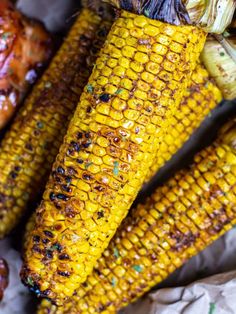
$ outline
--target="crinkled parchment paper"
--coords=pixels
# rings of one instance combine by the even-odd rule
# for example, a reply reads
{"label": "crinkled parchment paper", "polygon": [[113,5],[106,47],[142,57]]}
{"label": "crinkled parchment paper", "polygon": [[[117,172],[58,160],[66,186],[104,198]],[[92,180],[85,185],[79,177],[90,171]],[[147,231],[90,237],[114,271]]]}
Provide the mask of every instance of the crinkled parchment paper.
{"label": "crinkled parchment paper", "polygon": [[134,306],[128,311],[124,313],[147,314],[193,314],[232,314],[236,313],[236,271],[220,274],[219,274],[193,283],[185,287],[168,288],[159,290],[154,293],[150,293],[145,299]]}

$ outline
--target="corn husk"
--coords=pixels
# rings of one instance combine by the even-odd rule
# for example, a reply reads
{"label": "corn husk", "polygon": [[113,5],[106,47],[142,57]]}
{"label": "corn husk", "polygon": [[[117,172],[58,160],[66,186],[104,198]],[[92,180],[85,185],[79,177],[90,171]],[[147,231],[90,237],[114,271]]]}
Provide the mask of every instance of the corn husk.
{"label": "corn husk", "polygon": [[231,23],[236,6],[235,0],[208,0],[210,1],[202,0],[187,0],[185,4],[192,24],[194,24],[202,28],[209,33],[215,33],[219,34],[224,32],[228,25]]}
{"label": "corn husk", "polygon": [[222,36],[217,36],[215,37],[208,37],[204,49],[202,53],[201,58],[211,77],[214,78],[223,95],[225,99],[232,99],[236,98],[236,37],[229,37],[225,38]]}
{"label": "corn husk", "polygon": [[177,25],[192,24],[202,28],[207,32],[221,34],[231,22],[236,6],[236,0],[162,0],[164,1],[156,0],[103,0],[104,2],[108,2],[120,9],[128,10],[137,14],[141,14],[151,18],[163,21],[168,23]]}
{"label": "corn husk", "polygon": [[159,1],[153,0],[103,0],[103,1],[111,4],[117,8],[129,11],[139,15],[143,15],[152,19],[163,21],[171,24],[178,25],[189,24],[190,22],[187,10],[181,0],[166,0],[162,1],[158,0]]}

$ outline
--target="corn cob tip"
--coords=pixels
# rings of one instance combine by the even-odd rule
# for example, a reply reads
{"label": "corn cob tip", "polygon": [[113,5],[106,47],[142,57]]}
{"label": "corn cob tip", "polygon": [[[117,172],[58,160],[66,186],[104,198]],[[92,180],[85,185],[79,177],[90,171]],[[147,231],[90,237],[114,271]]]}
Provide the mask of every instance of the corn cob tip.
{"label": "corn cob tip", "polygon": [[[22,281],[23,285],[29,288],[29,290],[35,294],[37,298],[49,298],[52,300],[51,303],[54,304],[53,300],[54,296],[54,295],[50,289],[47,289],[43,291],[40,288],[39,281],[40,277],[36,274],[32,273],[32,272],[27,266],[23,264],[23,265],[20,272],[21,283]],[[62,305],[58,300],[57,304],[58,306]],[[65,298],[64,302],[66,300]]]}
{"label": "corn cob tip", "polygon": [[[22,283],[26,286],[29,287],[30,291],[34,292],[37,296],[38,297],[42,296],[44,295],[40,292],[39,287],[37,284],[37,280],[32,276],[28,276],[27,274],[29,270],[26,266],[24,264],[20,272],[20,275]],[[46,295],[45,296],[46,298]]]}
{"label": "corn cob tip", "polygon": [[114,19],[114,11],[112,6],[108,3],[103,2],[100,0],[82,0],[82,6],[91,10],[97,14],[102,18],[107,20],[110,21]]}

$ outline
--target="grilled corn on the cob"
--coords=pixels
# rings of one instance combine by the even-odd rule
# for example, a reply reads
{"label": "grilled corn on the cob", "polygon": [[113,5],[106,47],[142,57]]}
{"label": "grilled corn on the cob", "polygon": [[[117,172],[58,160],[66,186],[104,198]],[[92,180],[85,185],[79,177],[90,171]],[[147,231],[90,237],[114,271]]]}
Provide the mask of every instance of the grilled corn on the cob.
{"label": "grilled corn on the cob", "polygon": [[194,71],[191,77],[191,82],[184,95],[184,97],[180,104],[171,124],[167,129],[166,135],[164,134],[157,154],[146,178],[148,182],[164,164],[167,161],[175,154],[188,139],[191,135],[213,108],[215,108],[222,99],[222,95],[219,89],[209,75],[205,68],[199,64]]}
{"label": "grilled corn on the cob", "polygon": [[22,109],[18,114],[10,129],[6,134],[1,144],[0,153],[0,238],[7,234],[16,224],[28,205],[42,190],[65,133],[70,118],[76,106],[83,88],[89,76],[97,52],[103,44],[106,34],[110,27],[110,22],[104,20],[95,13],[87,9],[83,9],[69,34],[61,48],[42,78],[26,101]]}
{"label": "grilled corn on the cob", "polygon": [[171,125],[167,128],[166,133],[163,137],[159,150],[158,155],[153,164],[147,176],[147,181],[151,178],[164,163],[173,156],[176,151],[187,141],[189,137],[202,121],[220,101],[222,97],[220,90],[226,100],[236,98],[236,50],[234,45],[235,37],[231,35],[227,40],[228,44],[230,44],[230,52],[228,47],[219,42],[211,36],[208,37],[201,56],[202,61],[209,71],[209,73],[200,65],[197,66],[192,75],[191,83],[176,113],[175,118]]}
{"label": "grilled corn on the cob", "polygon": [[152,287],[164,279],[194,255],[203,249],[232,227],[236,221],[236,120],[227,125],[213,144],[196,155],[194,162],[190,167],[178,173],[165,184],[157,189],[144,205],[138,205],[126,219],[95,267],[93,272],[81,288],[77,289],[70,301],[63,308],[52,306],[47,300],[43,302],[37,314],[52,314],[113,313],[137,299]]}
{"label": "grilled corn on the cob", "polygon": [[0,3],[0,130],[4,127],[13,115],[16,109],[26,94],[30,87],[35,81],[39,74],[40,70],[48,61],[52,52],[52,44],[51,37],[40,23],[28,19],[15,9],[11,1],[1,0]]}
{"label": "grilled corn on the cob", "polygon": [[[114,234],[120,223],[127,213],[145,179],[148,169],[152,163],[153,157],[159,146],[160,136],[176,109],[186,88],[192,71],[195,67],[205,40],[205,32],[193,26],[175,26],[131,13],[122,12],[120,17],[115,21],[97,60],[93,72],[81,97],[80,102],[70,124],[62,146],[54,164],[41,204],[37,210],[36,225],[30,236],[30,242],[25,257],[25,262],[21,274],[24,283],[34,288],[38,295],[50,298],[59,305],[64,299],[72,295],[74,291],[86,278]],[[59,248],[48,254],[49,249],[55,245]],[[68,256],[68,261],[64,262],[61,256]]]}

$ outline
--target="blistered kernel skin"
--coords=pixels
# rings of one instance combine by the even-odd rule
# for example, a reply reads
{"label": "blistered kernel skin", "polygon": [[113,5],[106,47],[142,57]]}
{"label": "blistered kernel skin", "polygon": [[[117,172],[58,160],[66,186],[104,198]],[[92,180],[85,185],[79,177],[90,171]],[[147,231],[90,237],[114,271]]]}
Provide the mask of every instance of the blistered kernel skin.
{"label": "blistered kernel skin", "polygon": [[[179,57],[179,67],[170,72],[160,64],[151,60],[151,56],[159,56],[158,52],[153,51],[153,45],[159,43],[165,46],[167,53],[173,40],[165,31],[167,24],[144,17],[145,27],[140,25],[139,17],[133,13],[122,12],[120,17],[114,23],[96,62],[92,73],[81,97],[80,102],[87,103],[87,107],[81,108],[80,103],[72,119],[56,160],[41,203],[37,210],[36,224],[32,234],[22,274],[23,281],[27,283],[27,278],[31,278],[37,288],[38,294],[43,296],[45,292],[42,288],[43,281],[47,283],[46,294],[57,304],[65,303],[65,299],[73,295],[74,290],[69,288],[71,281],[78,287],[82,284],[111,239],[121,222],[126,216],[129,209],[144,181],[148,170],[158,149],[162,132],[165,130],[167,121],[171,120],[186,88],[192,72],[195,67],[205,40],[205,35],[200,29],[190,26],[178,27],[169,25],[182,47],[181,51],[177,53]],[[36,271],[34,265],[39,258],[32,250],[34,243],[32,238],[36,235],[43,235],[45,228],[53,233],[53,238],[49,239],[51,244],[55,242],[60,244],[64,253],[70,256],[66,264],[66,276],[59,276],[60,268],[59,254],[56,250],[53,254],[53,260],[47,259],[44,263],[46,245],[40,243],[41,257],[43,267],[40,272]],[[88,221],[80,216],[85,206],[85,201],[78,196],[81,189],[87,193],[97,194],[93,201],[97,209]],[[151,89],[139,88],[144,71],[159,78],[160,84],[156,87],[156,80],[149,84]],[[95,174],[90,171],[91,159],[95,153],[95,147],[100,154],[106,152],[104,156],[99,155],[103,161]],[[67,227],[56,231],[56,226],[59,222],[56,216],[60,212]],[[117,107],[118,114],[111,110],[116,99],[123,101],[122,110]],[[106,89],[111,85],[116,87],[115,93],[109,94]],[[84,252],[80,246],[86,242],[90,245],[88,251]],[[176,88],[173,92],[168,86],[172,81],[176,81]],[[136,100],[137,107],[130,106],[130,99]],[[140,45],[146,47],[146,51],[138,50]],[[64,174],[58,173],[58,168],[64,168]],[[57,271],[50,271],[53,265],[57,265]],[[113,62],[110,68],[110,60],[117,60],[117,66]],[[91,239],[92,233],[96,230],[100,231]],[[59,278],[64,287],[58,286]],[[98,240],[101,233],[104,241]],[[162,94],[158,86],[162,84]],[[66,182],[66,177],[74,183]],[[64,185],[68,187],[68,191],[64,189]],[[79,264],[81,270],[76,270]],[[184,34],[178,37],[177,33]],[[153,108],[149,107],[152,102]]]}
{"label": "blistered kernel skin", "polygon": [[110,27],[110,23],[101,21],[100,17],[84,8],[62,46],[41,79],[25,102],[2,141],[0,151],[0,166],[1,170],[0,177],[0,239],[13,229],[27,208],[27,206],[39,196],[43,189],[50,172],[51,167],[58,151],[69,122],[78,101],[83,88],[91,72],[96,53],[103,44],[106,34]]}
{"label": "blistered kernel skin", "polygon": [[[220,132],[218,138],[213,144],[196,155],[193,164],[187,168],[178,172],[175,176],[162,186],[157,188],[155,192],[146,201],[144,205],[140,204],[131,211],[130,215],[126,218],[100,259],[98,260],[92,273],[63,308],[53,306],[47,301],[43,301],[38,310],[37,314],[85,314],[87,308],[92,313],[113,313],[114,309],[117,311],[134,301],[164,279],[193,256],[200,252],[235,225],[236,219],[236,119],[226,125],[224,130]],[[199,185],[199,175],[205,178],[207,185]],[[217,151],[221,151],[221,156],[217,156]],[[102,298],[104,294],[106,298]]]}
{"label": "blistered kernel skin", "polygon": [[[202,122],[219,103],[222,99],[222,95],[214,80],[210,79],[209,75],[205,68],[200,64],[198,64],[193,72],[187,89],[175,115],[171,121],[170,125],[167,127],[160,144],[159,150],[149,171],[146,178],[147,183],[165,163],[180,149]],[[171,82],[172,86],[173,82]]]}

